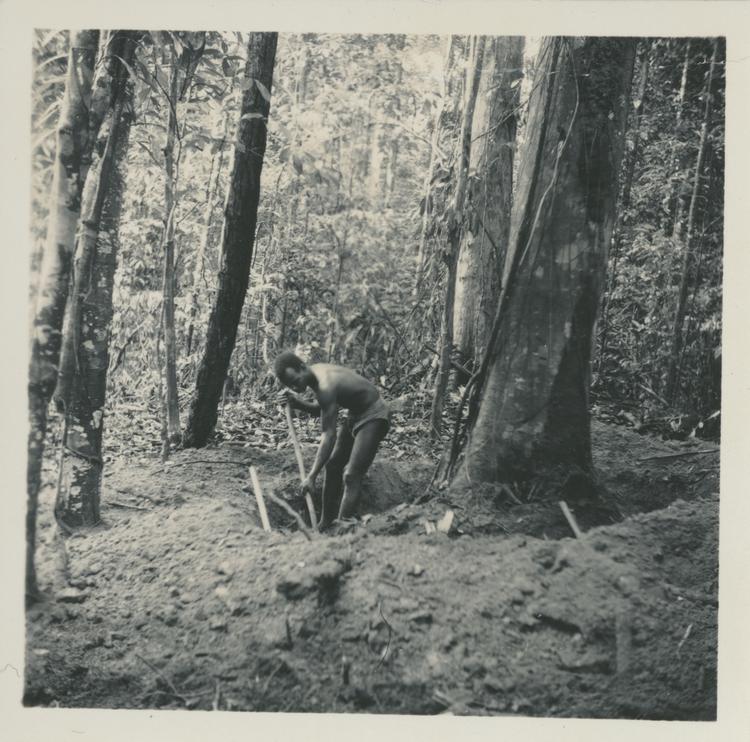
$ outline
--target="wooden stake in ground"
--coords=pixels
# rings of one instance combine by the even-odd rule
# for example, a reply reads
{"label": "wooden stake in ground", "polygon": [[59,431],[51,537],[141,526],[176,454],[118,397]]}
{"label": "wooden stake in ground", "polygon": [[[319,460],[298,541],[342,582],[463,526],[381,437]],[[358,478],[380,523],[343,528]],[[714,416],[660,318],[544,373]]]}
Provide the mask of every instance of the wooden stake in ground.
{"label": "wooden stake in ground", "polygon": [[559,505],[562,511],[576,538],[582,538],[582,533],[573,515],[565,501],[559,501]]}
{"label": "wooden stake in ground", "polygon": [[[295,452],[299,470],[300,482],[302,483],[306,477],[305,468],[300,445],[296,433],[293,420],[293,416],[290,404],[288,402],[285,407],[286,416],[290,434]],[[310,518],[311,525],[317,532],[318,528],[318,523],[313,502],[310,493],[305,493],[305,500]]]}
{"label": "wooden stake in ground", "polygon": [[250,465],[250,475],[253,488],[263,528],[265,531],[270,532],[271,528],[260,484],[255,467]]}

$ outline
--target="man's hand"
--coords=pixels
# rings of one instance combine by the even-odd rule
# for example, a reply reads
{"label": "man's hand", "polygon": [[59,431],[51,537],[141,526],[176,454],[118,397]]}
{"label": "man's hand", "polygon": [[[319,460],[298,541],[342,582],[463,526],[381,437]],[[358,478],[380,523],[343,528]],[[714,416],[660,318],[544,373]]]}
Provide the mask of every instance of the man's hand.
{"label": "man's hand", "polygon": [[307,476],[301,484],[300,492],[303,497],[307,494],[313,495],[315,487],[315,479]]}
{"label": "man's hand", "polygon": [[295,410],[296,404],[296,398],[294,394],[290,391],[286,389],[282,389],[277,393],[276,398],[276,404],[284,406],[288,404]]}

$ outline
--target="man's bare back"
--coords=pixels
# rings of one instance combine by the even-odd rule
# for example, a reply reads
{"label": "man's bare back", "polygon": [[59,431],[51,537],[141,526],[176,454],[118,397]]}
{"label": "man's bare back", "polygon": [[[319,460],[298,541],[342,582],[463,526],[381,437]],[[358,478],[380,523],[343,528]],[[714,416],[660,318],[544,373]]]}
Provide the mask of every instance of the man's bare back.
{"label": "man's bare back", "polygon": [[318,381],[318,390],[313,390],[319,403],[323,405],[322,400],[333,400],[338,406],[346,409],[355,415],[362,414],[375,402],[380,398],[379,392],[373,384],[360,375],[348,368],[328,363],[311,364],[310,369]]}

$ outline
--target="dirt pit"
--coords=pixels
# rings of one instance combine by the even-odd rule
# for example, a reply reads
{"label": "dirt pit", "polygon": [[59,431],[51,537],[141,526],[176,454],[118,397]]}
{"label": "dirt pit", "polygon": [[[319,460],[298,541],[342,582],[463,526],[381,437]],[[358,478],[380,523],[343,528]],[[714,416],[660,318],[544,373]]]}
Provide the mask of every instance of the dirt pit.
{"label": "dirt pit", "polygon": [[247,465],[255,464],[264,486],[296,505],[296,464],[290,448],[267,451],[226,443],[214,448],[178,453],[166,467],[150,458],[121,460],[109,469],[100,526],[66,539],[67,575],[52,525],[51,488],[46,489],[40,520],[39,577],[47,599],[29,612],[24,703],[39,706],[499,715],[673,719],[715,719],[718,556],[718,456],[704,444],[666,444],[606,425],[594,425],[595,454],[600,483],[613,491],[625,519],[574,537],[555,500],[540,492],[529,501],[473,496],[458,501],[447,492],[425,495],[434,467],[430,460],[392,460],[385,449],[369,476],[362,516],[345,534],[307,539],[287,513],[270,504],[273,533],[262,532],[254,499],[248,491]]}

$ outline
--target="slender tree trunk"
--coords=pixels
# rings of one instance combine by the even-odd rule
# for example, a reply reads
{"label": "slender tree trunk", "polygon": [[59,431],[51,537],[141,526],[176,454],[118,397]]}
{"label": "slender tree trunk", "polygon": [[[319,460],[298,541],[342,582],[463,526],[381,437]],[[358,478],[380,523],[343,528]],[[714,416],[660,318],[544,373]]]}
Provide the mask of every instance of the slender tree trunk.
{"label": "slender tree trunk", "polygon": [[111,110],[106,114],[100,130],[97,151],[88,174],[83,195],[82,228],[76,252],[69,330],[73,343],[71,349],[73,374],[61,384],[66,418],[55,512],[58,519],[68,526],[92,525],[98,522],[102,467],[102,441],[112,306],[112,294],[118,247],[118,232],[122,198],[125,153],[132,116],[132,87],[127,66],[132,63],[138,36],[133,32],[116,31],[108,44],[111,56],[107,64],[113,92]]}
{"label": "slender tree trunk", "polygon": [[177,347],[175,325],[175,223],[177,204],[176,193],[181,146],[178,129],[177,110],[181,80],[183,74],[181,58],[176,49],[171,49],[167,111],[167,136],[164,151],[164,185],[165,225],[162,244],[163,252],[162,303],[162,332],[165,362],[164,369],[167,418],[167,437],[170,442],[180,438],[180,420],[177,375]]}
{"label": "slender tree trunk", "polygon": [[477,384],[481,396],[462,466],[455,481],[521,481],[554,468],[590,470],[591,454],[588,391],[592,334],[614,220],[614,205],[634,56],[634,42],[627,38],[545,38],[540,46],[538,79],[545,81],[534,89],[530,102],[525,147],[519,169],[504,282],[487,353]]}
{"label": "slender tree trunk", "polygon": [[671,403],[675,400],[678,383],[678,368],[683,342],[683,327],[685,319],[685,311],[693,260],[692,242],[696,217],[696,206],[701,187],[701,181],[709,128],[711,119],[712,87],[718,49],[718,40],[714,40],[711,60],[705,88],[705,97],[704,115],[700,133],[699,147],[695,166],[692,193],[687,218],[686,232],[682,246],[683,257],[680,283],[672,335],[672,340],[665,392],[666,399]]}
{"label": "slender tree trunk", "polygon": [[430,431],[433,439],[439,439],[441,433],[444,399],[451,367],[451,356],[453,349],[453,319],[456,269],[463,222],[463,214],[469,165],[472,130],[472,123],[479,85],[482,63],[484,37],[473,37],[470,49],[470,63],[467,75],[466,93],[461,126],[455,192],[447,229],[447,245],[443,256],[447,269],[444,308],[441,324],[440,364],[436,381],[430,420]]}
{"label": "slender tree trunk", "polygon": [[397,178],[396,174],[398,159],[398,139],[392,139],[390,143],[390,151],[386,170],[385,187],[385,208],[391,207],[395,190],[395,186]]}
{"label": "slender tree trunk", "polygon": [[439,129],[440,110],[436,114],[431,133],[428,161],[428,167],[425,177],[423,188],[423,200],[422,215],[416,259],[416,271],[414,285],[412,293],[414,297],[418,296],[422,285],[426,256],[426,242],[431,212],[431,199],[432,183],[436,162],[436,156],[439,139]]}
{"label": "slender tree trunk", "polygon": [[671,148],[669,161],[666,172],[669,179],[667,207],[663,222],[663,229],[666,236],[671,236],[675,230],[680,231],[682,220],[682,210],[684,202],[680,194],[681,184],[674,180],[675,163],[677,159],[676,143],[680,135],[690,60],[691,44],[690,38],[686,41],[685,56],[682,68],[681,82],[678,96],[675,126],[675,143]]}
{"label": "slender tree trunk", "polygon": [[380,117],[380,112],[378,111],[375,116],[375,120],[371,123],[370,156],[369,162],[368,191],[369,200],[373,209],[380,208],[382,199],[381,178],[383,155],[381,150],[382,124]]}
{"label": "slender tree trunk", "polygon": [[[457,265],[455,306],[453,318],[454,341],[458,352],[458,362],[465,367],[471,367],[474,360],[483,354],[498,297],[509,232],[512,195],[513,159],[523,51],[523,39],[519,37],[489,37],[486,42],[478,95],[472,126],[471,158],[473,178],[467,189],[465,210],[466,216]],[[458,371],[455,382],[465,384],[469,378]]]}
{"label": "slender tree trunk", "polygon": [[206,203],[203,222],[204,226],[201,240],[195,260],[193,275],[188,326],[186,337],[186,354],[190,355],[193,348],[194,328],[199,306],[199,296],[201,292],[201,284],[204,280],[205,272],[205,258],[209,243],[217,196],[219,189],[224,158],[228,119],[225,119],[224,134],[220,142],[218,151],[212,159],[211,168],[205,194]]}
{"label": "slender tree trunk", "polygon": [[612,259],[609,268],[609,282],[603,304],[601,324],[601,340],[598,357],[598,370],[606,351],[609,327],[609,313],[611,298],[617,283],[617,271],[619,258],[621,254],[624,229],[628,224],[627,213],[630,207],[632,185],[640,148],[640,126],[644,108],[651,55],[654,49],[652,44],[643,53],[641,65],[637,98],[634,105],[634,114],[631,132],[633,147],[625,156],[625,169],[623,175],[623,184],[621,198],[617,208],[616,219],[613,231]]}
{"label": "slender tree trunk", "polygon": [[201,447],[205,445],[216,423],[217,409],[236,338],[237,328],[247,290],[256,228],[262,166],[265,151],[270,101],[265,98],[270,95],[277,41],[277,33],[250,33],[245,78],[256,83],[244,90],[233,162],[224,213],[221,266],[216,300],[211,312],[203,357],[198,370],[195,393],[192,399],[183,441],[186,446]]}
{"label": "slender tree trunk", "polygon": [[443,69],[443,73],[441,103],[436,112],[433,124],[428,163],[428,168],[423,187],[423,197],[424,203],[416,263],[417,267],[413,295],[418,298],[424,277],[424,273],[427,255],[426,250],[426,242],[431,213],[432,183],[438,158],[442,119],[447,106],[448,94],[448,78],[450,74],[450,64],[456,37],[452,35],[448,38]]}
{"label": "slender tree trunk", "polygon": [[339,244],[338,249],[338,262],[336,278],[336,282],[334,288],[334,300],[332,312],[332,323],[329,329],[328,346],[327,354],[329,363],[334,362],[334,348],[337,340],[340,334],[339,306],[341,282],[345,257],[345,251],[343,245]]}
{"label": "slender tree trunk", "polygon": [[28,600],[35,600],[38,591],[34,564],[36,537],[36,520],[48,407],[56,385],[61,346],[61,336],[75,248],[75,236],[81,208],[81,196],[91,145],[88,115],[99,35],[98,31],[83,31],[72,34],[69,53],[65,93],[62,101],[57,129],[56,149],[51,194],[52,205],[47,230],[47,240],[43,254],[31,348],[28,388],[30,430],[28,440],[27,478],[26,563],[26,592]]}
{"label": "slender tree trunk", "polygon": [[303,105],[306,101],[309,76],[312,65],[309,52],[310,42],[313,42],[312,34],[302,34],[299,46],[300,52],[300,58],[298,62],[295,78],[295,103],[299,106]]}
{"label": "slender tree trunk", "polygon": [[[287,287],[287,280],[286,269],[282,273],[280,285],[274,289],[273,294],[267,290],[262,291],[261,307],[260,305],[263,336],[262,343],[262,357],[266,367],[270,368],[274,358],[282,346],[285,316]],[[284,300],[282,318],[278,319],[278,309],[283,296]]]}

